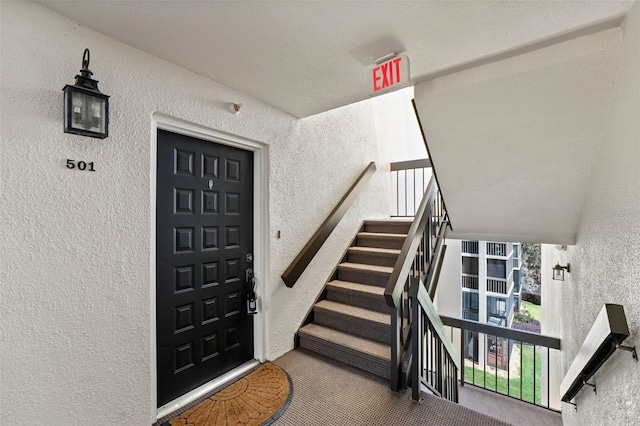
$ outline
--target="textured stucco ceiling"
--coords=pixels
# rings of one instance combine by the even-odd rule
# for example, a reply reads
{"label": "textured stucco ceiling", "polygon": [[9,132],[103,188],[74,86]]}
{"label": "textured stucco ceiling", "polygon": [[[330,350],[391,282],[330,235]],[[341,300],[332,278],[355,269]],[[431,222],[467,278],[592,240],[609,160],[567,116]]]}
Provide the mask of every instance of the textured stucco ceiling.
{"label": "textured stucco ceiling", "polygon": [[411,82],[416,84],[416,99],[456,236],[476,239],[574,243],[592,167],[597,167],[597,152],[618,62],[618,47],[624,34],[620,23],[633,2],[627,1],[293,1],[147,1],[39,1],[45,6],[102,33],[243,92],[300,118],[369,98],[372,60],[390,52],[405,53],[410,59]]}
{"label": "textured stucco ceiling", "polygon": [[592,168],[598,166],[597,155],[612,90],[616,77],[623,31],[618,27],[554,45],[547,48],[416,85],[415,98],[453,227],[452,236],[462,238],[573,244],[590,182]]}
{"label": "textured stucco ceiling", "polygon": [[410,59],[411,80],[420,81],[436,73],[546,39],[573,29],[626,13],[630,2],[608,1],[446,1],[180,1],[43,1],[39,3],[88,27],[252,96],[298,117],[304,117],[368,98],[370,94],[370,67],[374,59],[391,52],[405,52]]}

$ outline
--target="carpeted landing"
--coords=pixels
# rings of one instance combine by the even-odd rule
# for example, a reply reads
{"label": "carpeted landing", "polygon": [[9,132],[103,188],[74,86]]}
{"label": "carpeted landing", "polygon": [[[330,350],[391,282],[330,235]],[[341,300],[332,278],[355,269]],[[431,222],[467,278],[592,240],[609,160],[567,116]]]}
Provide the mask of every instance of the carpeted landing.
{"label": "carpeted landing", "polygon": [[290,378],[281,368],[267,362],[246,376],[202,401],[168,421],[163,422],[161,426],[225,426],[229,425],[250,426],[269,425],[285,411],[291,399],[293,388]]}
{"label": "carpeted landing", "polygon": [[424,394],[426,400],[422,406],[411,400],[410,391],[390,392],[388,381],[375,375],[303,349],[297,349],[286,354],[273,362],[287,371],[291,378],[296,390],[288,409],[272,424],[279,426],[320,425],[324,426],[393,425],[459,426],[505,426],[509,424],[440,398]]}

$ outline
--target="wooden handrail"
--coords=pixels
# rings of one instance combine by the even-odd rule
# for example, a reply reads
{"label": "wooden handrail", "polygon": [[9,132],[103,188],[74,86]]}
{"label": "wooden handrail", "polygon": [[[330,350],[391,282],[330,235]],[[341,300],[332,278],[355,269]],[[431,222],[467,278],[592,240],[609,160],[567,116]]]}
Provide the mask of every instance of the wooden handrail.
{"label": "wooden handrail", "polygon": [[281,276],[287,287],[293,287],[299,278],[347,211],[361,192],[365,184],[376,171],[376,167],[375,162],[371,162],[358,178],[310,239],[293,261]]}
{"label": "wooden handrail", "polygon": [[598,315],[560,385],[561,401],[577,405],[570,402],[578,393],[584,385],[591,385],[596,392],[595,384],[587,383],[591,378],[618,348],[631,352],[633,358],[637,363],[638,357],[635,346],[622,346],[623,341],[629,337],[630,333],[623,305],[606,303]]}
{"label": "wooden handrail", "polygon": [[422,232],[426,226],[430,215],[427,211],[434,199],[437,192],[437,186],[434,177],[432,177],[426,190],[415,217],[411,225],[406,239],[403,245],[385,290],[384,294],[386,302],[389,307],[398,307],[400,298],[408,275],[413,264],[415,254],[422,237]]}

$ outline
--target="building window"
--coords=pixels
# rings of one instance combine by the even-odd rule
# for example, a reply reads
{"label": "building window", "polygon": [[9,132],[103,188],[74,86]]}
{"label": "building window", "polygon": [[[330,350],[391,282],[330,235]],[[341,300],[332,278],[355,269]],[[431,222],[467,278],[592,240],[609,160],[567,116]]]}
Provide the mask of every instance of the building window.
{"label": "building window", "polygon": [[491,259],[487,259],[487,276],[489,277],[506,279],[506,261],[504,260]]}
{"label": "building window", "polygon": [[507,304],[506,299],[492,296],[487,296],[487,311],[488,315],[493,316],[506,317],[507,310],[506,308]]}
{"label": "building window", "polygon": [[462,299],[463,309],[468,310],[472,310],[477,311],[479,308],[479,302],[478,293],[472,292],[462,292]]}
{"label": "building window", "polygon": [[462,314],[463,319],[468,320],[479,322],[479,313],[476,311],[463,311]]}
{"label": "building window", "polygon": [[495,316],[489,315],[487,318],[487,323],[490,324],[503,327],[506,327],[506,318],[502,317]]}
{"label": "building window", "polygon": [[478,362],[478,334],[467,330],[465,330],[464,335],[464,358],[471,360],[476,363]]}
{"label": "building window", "polygon": [[462,273],[465,274],[474,275],[478,275],[478,258],[476,257],[469,257],[463,256],[462,259]]}
{"label": "building window", "polygon": [[479,321],[479,298],[478,293],[466,291],[462,293],[462,318],[466,320]]}

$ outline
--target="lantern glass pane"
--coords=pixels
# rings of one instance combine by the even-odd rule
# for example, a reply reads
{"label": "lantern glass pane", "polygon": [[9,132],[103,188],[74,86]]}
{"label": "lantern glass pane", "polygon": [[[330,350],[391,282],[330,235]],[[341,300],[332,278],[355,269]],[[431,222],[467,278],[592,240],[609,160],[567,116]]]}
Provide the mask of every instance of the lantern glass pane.
{"label": "lantern glass pane", "polygon": [[71,92],[71,127],[76,129],[101,133],[105,133],[105,110],[106,100],[82,93],[76,92]]}
{"label": "lantern glass pane", "polygon": [[556,280],[564,281],[564,270],[560,269],[555,269],[554,267],[553,272],[553,279]]}

